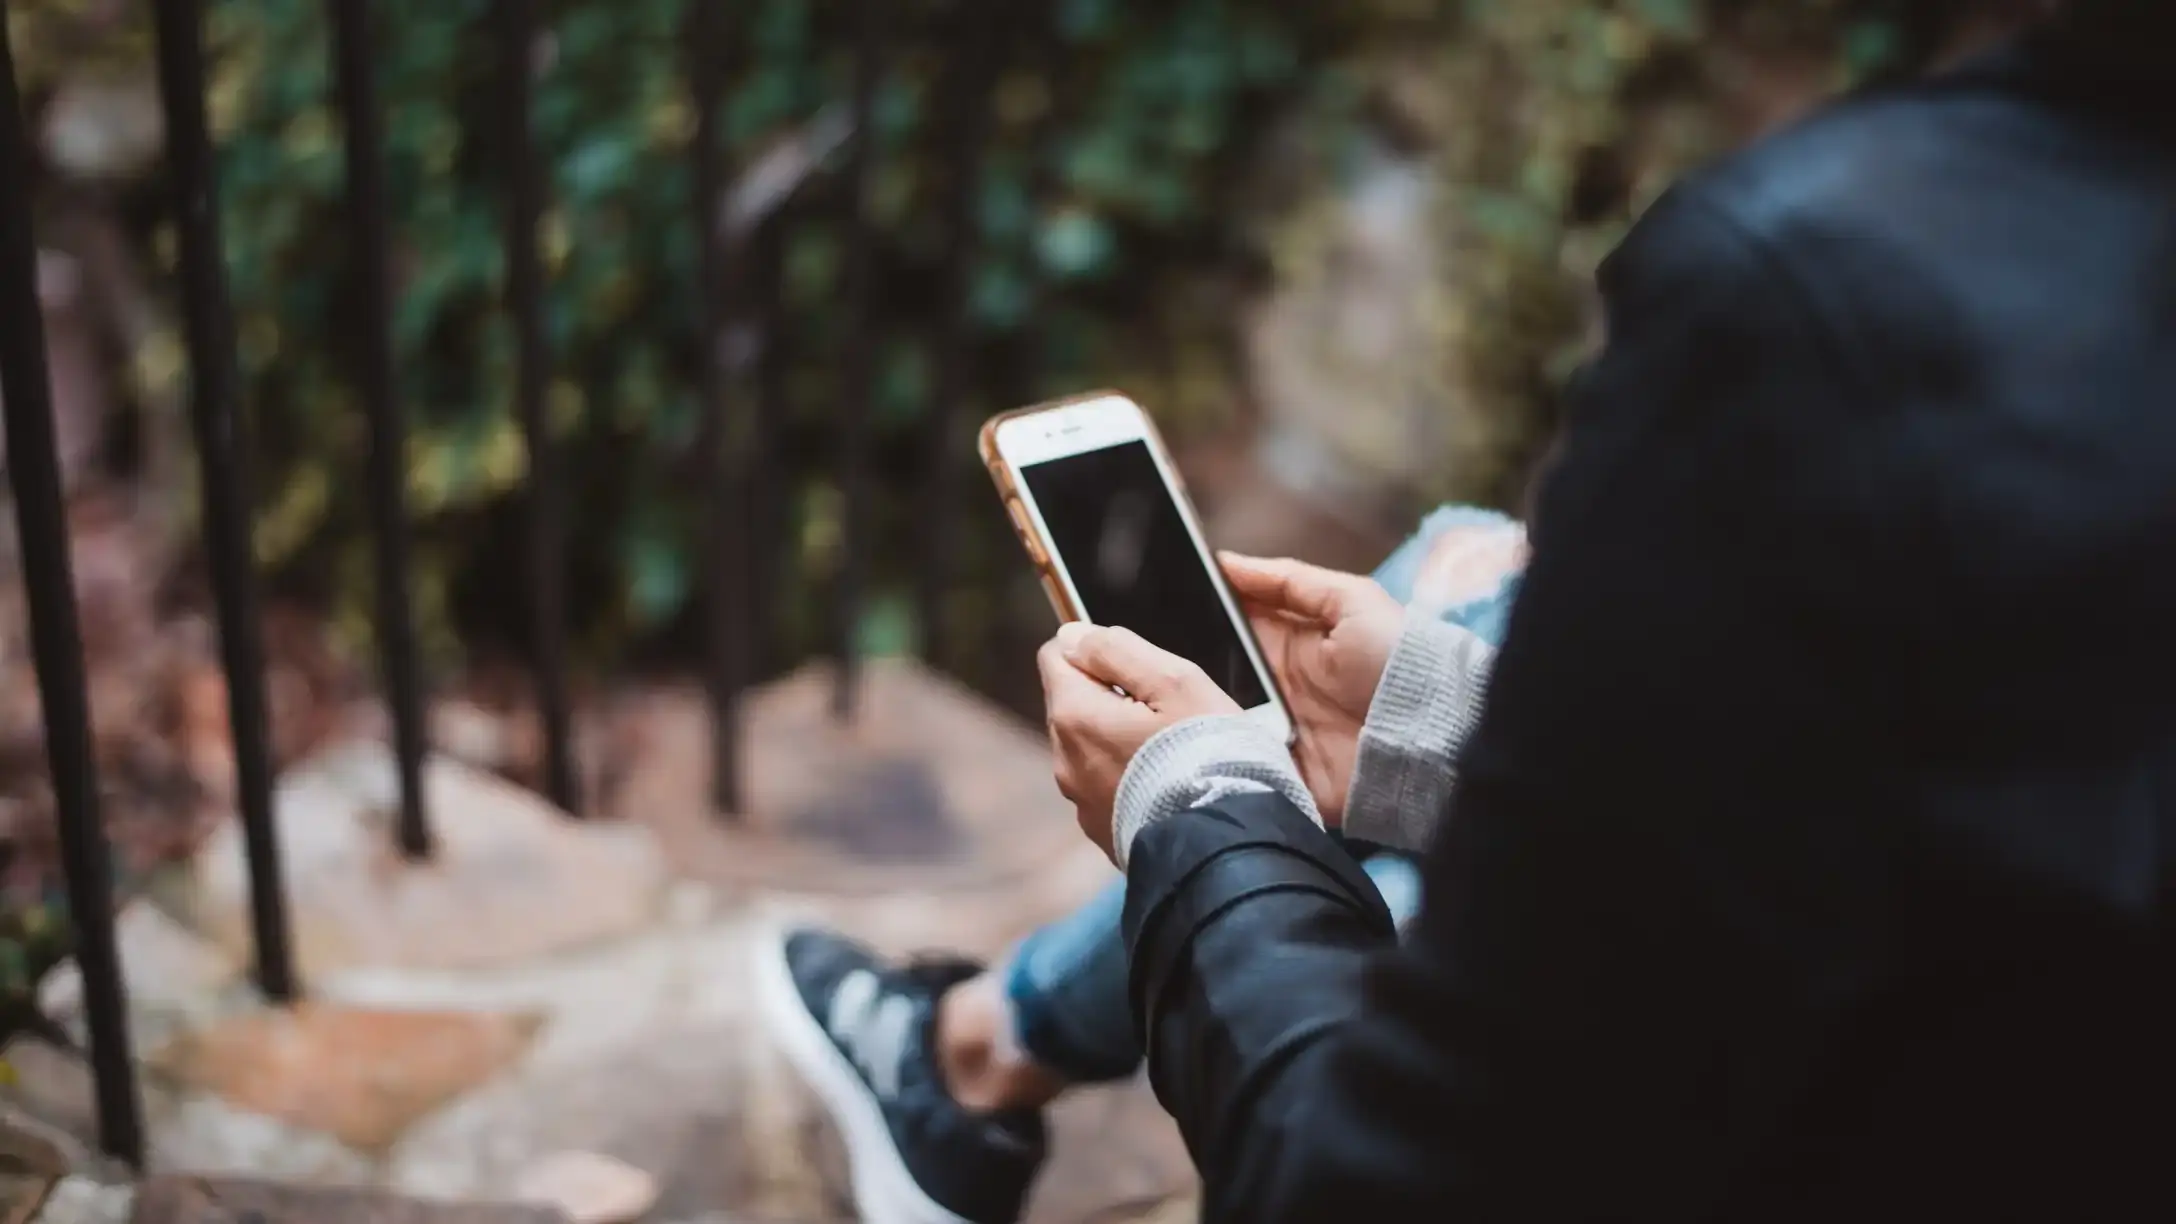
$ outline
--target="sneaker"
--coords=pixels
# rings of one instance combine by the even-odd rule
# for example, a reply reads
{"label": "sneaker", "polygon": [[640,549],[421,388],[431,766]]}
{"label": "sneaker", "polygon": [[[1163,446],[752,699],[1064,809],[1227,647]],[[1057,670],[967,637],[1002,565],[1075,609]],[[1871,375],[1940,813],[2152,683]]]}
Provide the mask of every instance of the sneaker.
{"label": "sneaker", "polygon": [[807,929],[783,932],[761,958],[758,1003],[788,1058],[828,1109],[846,1145],[856,1208],[868,1224],[1006,1224],[1017,1219],[1046,1149],[1041,1113],[972,1114],[953,1100],[943,1083],[933,1048],[937,1002],[949,987],[974,976],[980,967],[964,962],[931,962],[889,967],[865,948],[833,934]]}

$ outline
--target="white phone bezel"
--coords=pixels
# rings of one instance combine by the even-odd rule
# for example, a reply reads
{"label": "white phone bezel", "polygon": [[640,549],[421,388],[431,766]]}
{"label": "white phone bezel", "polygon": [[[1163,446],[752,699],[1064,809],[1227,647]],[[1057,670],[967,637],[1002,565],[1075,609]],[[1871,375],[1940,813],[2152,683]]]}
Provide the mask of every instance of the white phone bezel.
{"label": "white phone bezel", "polygon": [[997,422],[992,445],[1053,573],[1072,606],[1086,615],[1085,604],[1063,557],[1059,555],[1022,469],[1036,464],[1136,441],[1146,444],[1166,492],[1175,503],[1199,559],[1209,573],[1214,590],[1269,698],[1245,714],[1287,744],[1294,738],[1291,719],[1258,644],[1208,546],[1196,516],[1144,410],[1124,396],[1106,395],[1013,417]]}

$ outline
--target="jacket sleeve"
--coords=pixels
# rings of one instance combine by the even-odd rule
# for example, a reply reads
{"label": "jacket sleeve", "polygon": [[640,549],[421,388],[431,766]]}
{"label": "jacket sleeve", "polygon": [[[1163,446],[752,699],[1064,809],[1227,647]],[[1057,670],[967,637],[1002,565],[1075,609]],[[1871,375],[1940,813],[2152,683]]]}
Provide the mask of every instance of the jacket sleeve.
{"label": "jacket sleeve", "polygon": [[1844,366],[1792,268],[1733,219],[1683,191],[1659,203],[1603,271],[1610,344],[1573,388],[1567,438],[1534,522],[1535,552],[1479,725],[1462,758],[1457,803],[1426,864],[1426,905],[1411,943],[1398,948],[1374,896],[1331,839],[1273,796],[1238,796],[1146,829],[1132,850],[1126,918],[1134,997],[1157,1094],[1178,1121],[1205,1180],[1205,1218],[1230,1222],[1682,1218],[1726,1213],[1732,1186],[1788,1173],[1743,1166],[1820,1071],[1818,1055],[1881,970],[1886,833],[1867,794],[1842,792],[1837,760],[1879,735],[1885,643],[1897,638],[1876,601],[1903,598],[1914,519],[1900,489],[1913,460],[1876,397]]}

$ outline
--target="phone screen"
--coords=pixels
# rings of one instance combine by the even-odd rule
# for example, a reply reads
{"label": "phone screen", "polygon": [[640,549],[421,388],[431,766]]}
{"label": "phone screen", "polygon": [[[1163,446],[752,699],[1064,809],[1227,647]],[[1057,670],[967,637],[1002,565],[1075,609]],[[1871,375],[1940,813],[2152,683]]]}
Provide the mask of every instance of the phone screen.
{"label": "phone screen", "polygon": [[1146,442],[1131,442],[1020,467],[1021,476],[1040,513],[1055,551],[1069,574],[1088,618],[1096,624],[1129,628],[1154,645],[1196,663],[1244,709],[1265,705],[1270,698],[1218,594]]}

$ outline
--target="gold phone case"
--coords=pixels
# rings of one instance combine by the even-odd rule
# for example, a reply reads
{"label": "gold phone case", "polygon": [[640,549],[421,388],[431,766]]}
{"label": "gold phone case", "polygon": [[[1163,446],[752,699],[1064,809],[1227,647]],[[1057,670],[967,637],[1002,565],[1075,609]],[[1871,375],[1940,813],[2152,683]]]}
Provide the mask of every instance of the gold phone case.
{"label": "gold phone case", "polygon": [[[1037,570],[1044,591],[1061,622],[1084,621],[1087,615],[1072,602],[1042,541],[1037,536],[1009,472],[998,453],[994,440],[997,427],[1009,420],[1106,398],[1130,398],[1117,391],[1099,390],[999,413],[985,422],[978,433],[978,451],[998,491],[1018,539]],[[1148,440],[1183,495],[1185,485],[1155,425],[1144,411]]]}

